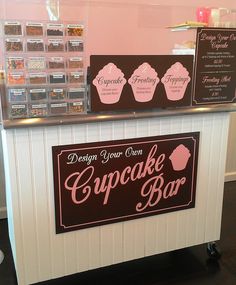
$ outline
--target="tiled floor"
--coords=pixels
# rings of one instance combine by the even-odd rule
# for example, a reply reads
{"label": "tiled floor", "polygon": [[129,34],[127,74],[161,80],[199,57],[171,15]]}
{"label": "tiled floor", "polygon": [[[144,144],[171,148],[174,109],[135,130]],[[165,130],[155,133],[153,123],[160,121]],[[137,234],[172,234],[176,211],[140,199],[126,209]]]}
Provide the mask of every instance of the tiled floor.
{"label": "tiled floor", "polygon": [[[97,284],[114,285],[180,285],[236,285],[236,182],[225,183],[224,207],[223,210],[222,229],[221,240],[217,243],[223,254],[219,262],[209,259],[206,253],[206,245],[202,245],[186,249],[151,257],[106,268],[78,274],[61,279],[40,283],[42,285],[85,285]],[[7,224],[6,220],[0,220],[0,246],[5,254],[5,260],[0,266],[0,285],[17,285],[7,233]]]}

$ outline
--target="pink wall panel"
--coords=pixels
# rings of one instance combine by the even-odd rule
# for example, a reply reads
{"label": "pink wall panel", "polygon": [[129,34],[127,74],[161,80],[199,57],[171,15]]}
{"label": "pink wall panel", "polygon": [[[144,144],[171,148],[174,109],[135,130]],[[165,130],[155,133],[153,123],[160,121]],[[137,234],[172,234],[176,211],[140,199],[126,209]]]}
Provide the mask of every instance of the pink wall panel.
{"label": "pink wall panel", "polygon": [[[87,64],[89,64],[89,54],[170,54],[176,43],[180,45],[187,41],[194,41],[196,31],[172,32],[165,27],[171,25],[181,23],[187,20],[196,20],[196,6],[220,7],[223,1],[215,0],[199,0],[196,4],[196,1],[174,0],[120,0],[99,0],[87,1],[65,0],[58,1],[52,0],[51,3],[60,3],[59,10],[60,20],[65,21],[83,21],[86,27],[85,50],[87,57]],[[50,1],[40,0],[2,0],[0,3],[0,19],[11,19],[43,21],[49,21],[48,11],[45,4]],[[224,7],[236,8],[235,0],[224,0]],[[236,12],[234,18],[236,23]]]}

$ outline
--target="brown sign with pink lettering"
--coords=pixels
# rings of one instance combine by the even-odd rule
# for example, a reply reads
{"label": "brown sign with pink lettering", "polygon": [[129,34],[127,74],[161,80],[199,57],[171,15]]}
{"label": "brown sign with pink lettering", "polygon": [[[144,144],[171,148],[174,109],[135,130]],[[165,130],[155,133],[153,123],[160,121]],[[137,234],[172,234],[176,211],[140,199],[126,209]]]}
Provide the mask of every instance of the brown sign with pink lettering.
{"label": "brown sign with pink lettering", "polygon": [[102,111],[129,110],[127,109],[147,109],[165,107],[173,107],[190,106],[192,100],[191,96],[193,59],[193,55],[92,55],[90,58],[90,74],[91,106],[91,111],[97,112]]}
{"label": "brown sign with pink lettering", "polygon": [[197,32],[196,60],[195,63],[195,79],[193,91],[193,105],[219,104],[220,103],[232,103],[236,102],[236,28],[199,28]]}
{"label": "brown sign with pink lettering", "polygon": [[138,218],[191,208],[195,207],[195,199],[199,138],[199,132],[188,133],[113,141],[57,146],[52,147],[53,157],[54,182],[55,200],[56,233],[59,233]]}

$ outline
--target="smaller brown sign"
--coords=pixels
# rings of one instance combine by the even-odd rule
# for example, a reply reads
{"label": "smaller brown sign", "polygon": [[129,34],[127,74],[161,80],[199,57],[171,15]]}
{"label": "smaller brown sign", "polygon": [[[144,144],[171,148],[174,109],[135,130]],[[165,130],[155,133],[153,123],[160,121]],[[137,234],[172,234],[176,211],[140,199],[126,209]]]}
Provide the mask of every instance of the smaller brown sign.
{"label": "smaller brown sign", "polygon": [[199,133],[185,133],[172,135],[92,143],[72,145],[55,146],[52,148],[53,156],[54,185],[55,201],[56,232],[60,233],[90,227],[148,216],[191,208],[195,206],[195,199],[198,153]]}
{"label": "smaller brown sign", "polygon": [[108,56],[100,55],[94,55],[90,57],[91,91],[91,110],[95,112],[102,111],[109,111],[133,109],[148,109],[162,107],[190,106],[192,101],[191,94],[191,87],[193,63],[193,56],[189,55],[180,56],[178,55],[138,55],[112,55]]}
{"label": "smaller brown sign", "polygon": [[236,102],[236,28],[198,28],[197,33],[196,60],[195,67],[195,79],[193,91],[193,105],[208,104],[231,103]]}

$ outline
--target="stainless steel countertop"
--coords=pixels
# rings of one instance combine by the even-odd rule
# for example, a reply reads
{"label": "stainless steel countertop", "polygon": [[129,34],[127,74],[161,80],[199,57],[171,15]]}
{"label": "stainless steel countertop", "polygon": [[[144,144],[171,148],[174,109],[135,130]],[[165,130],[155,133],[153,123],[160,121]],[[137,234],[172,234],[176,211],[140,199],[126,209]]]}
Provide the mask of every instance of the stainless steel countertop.
{"label": "stainless steel countertop", "polygon": [[147,118],[158,117],[177,116],[184,115],[191,115],[207,113],[226,112],[236,112],[236,103],[231,104],[225,104],[209,105],[205,105],[201,107],[187,107],[168,109],[159,109],[136,111],[113,112],[95,113],[91,113],[80,115],[72,115],[52,117],[40,118],[17,119],[11,120],[3,120],[2,124],[2,128],[5,129],[22,128],[44,126],[62,125],[75,124],[79,124],[99,122],[109,121],[126,120]]}

